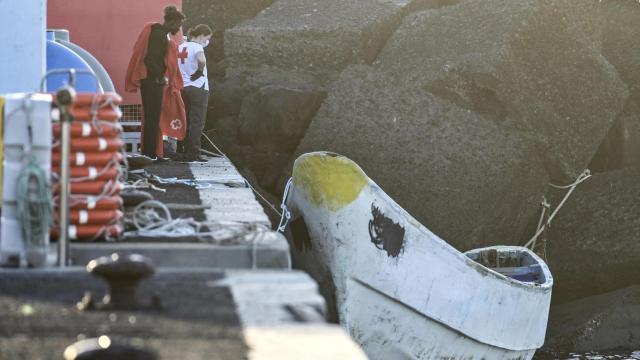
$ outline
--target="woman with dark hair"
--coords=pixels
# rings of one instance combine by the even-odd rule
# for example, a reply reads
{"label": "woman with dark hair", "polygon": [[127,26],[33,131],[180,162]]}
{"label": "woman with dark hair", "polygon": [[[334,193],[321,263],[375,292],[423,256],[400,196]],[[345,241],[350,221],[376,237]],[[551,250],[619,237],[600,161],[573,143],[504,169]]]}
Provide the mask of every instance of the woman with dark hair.
{"label": "woman with dark hair", "polygon": [[[172,95],[172,88],[182,89],[182,81],[175,58],[177,50],[174,42],[169,38],[169,34],[175,35],[180,29],[185,19],[185,15],[172,5],[164,7],[164,23],[148,23],[139,36],[134,48],[134,52],[127,71],[126,90],[133,92],[140,88],[144,113],[142,141],[142,150],[143,154],[153,159],[162,158],[161,116],[171,118],[170,123],[181,116],[172,114],[180,112],[173,109],[166,109],[166,103],[163,109],[163,98],[167,95]],[[171,105],[184,105],[176,103],[175,99],[171,99]],[[180,120],[171,124],[172,128],[176,126]],[[170,84],[169,91],[164,88]],[[162,114],[166,111],[171,114]]]}
{"label": "woman with dark hair", "polygon": [[204,24],[200,24],[193,28],[188,33],[188,40],[180,45],[178,51],[178,60],[180,69],[184,84],[184,88],[182,91],[182,97],[186,108],[187,124],[187,132],[183,143],[182,144],[183,152],[179,160],[186,162],[207,162],[206,158],[200,156],[201,143],[200,139],[206,120],[206,116],[209,92],[209,87],[204,49],[208,45],[212,35],[212,31],[210,27]]}

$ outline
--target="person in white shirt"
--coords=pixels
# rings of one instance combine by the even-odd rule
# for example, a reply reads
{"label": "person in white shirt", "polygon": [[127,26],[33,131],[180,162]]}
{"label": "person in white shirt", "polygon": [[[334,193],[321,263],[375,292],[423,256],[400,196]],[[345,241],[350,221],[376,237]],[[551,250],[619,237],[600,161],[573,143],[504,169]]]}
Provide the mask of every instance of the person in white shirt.
{"label": "person in white shirt", "polygon": [[187,132],[185,138],[182,142],[182,154],[179,154],[178,160],[185,162],[207,162],[207,159],[200,155],[201,143],[200,139],[206,120],[209,91],[209,86],[204,49],[209,43],[212,35],[212,29],[203,23],[189,30],[187,40],[179,46],[178,61],[184,84],[182,95],[185,106],[187,118]]}

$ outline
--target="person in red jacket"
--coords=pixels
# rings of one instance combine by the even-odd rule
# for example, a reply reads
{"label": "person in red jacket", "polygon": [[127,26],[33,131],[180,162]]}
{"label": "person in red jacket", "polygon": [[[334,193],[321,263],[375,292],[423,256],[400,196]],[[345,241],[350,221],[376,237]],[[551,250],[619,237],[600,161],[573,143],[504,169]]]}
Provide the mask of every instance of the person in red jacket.
{"label": "person in red jacket", "polygon": [[[181,90],[183,85],[179,70],[173,63],[177,63],[177,49],[175,43],[169,39],[168,34],[174,35],[178,33],[185,19],[184,14],[172,5],[164,8],[164,23],[148,23],[140,34],[134,47],[134,51],[128,67],[125,89],[134,92],[140,87],[144,115],[142,137],[142,150],[143,154],[155,160],[162,157],[162,122],[170,122],[164,127],[169,127],[176,131],[186,127],[186,116],[175,115],[176,113],[180,114],[180,106],[184,114],[184,105],[180,99],[178,104],[174,99],[167,99],[166,96],[171,96],[173,88]],[[172,107],[178,107],[178,112],[173,109],[167,109],[167,104],[162,103],[170,100]],[[166,115],[167,111],[172,115]]]}

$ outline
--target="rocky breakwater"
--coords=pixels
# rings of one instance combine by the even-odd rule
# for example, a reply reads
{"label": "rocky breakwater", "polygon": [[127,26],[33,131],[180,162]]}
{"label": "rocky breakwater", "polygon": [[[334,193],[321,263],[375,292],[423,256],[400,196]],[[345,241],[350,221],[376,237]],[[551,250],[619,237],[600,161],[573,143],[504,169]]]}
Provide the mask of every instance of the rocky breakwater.
{"label": "rocky breakwater", "polygon": [[[634,37],[640,5],[632,0],[466,0],[462,1],[394,0],[277,0],[255,17],[226,30],[224,52],[227,75],[212,84],[209,118],[210,133],[243,169],[254,174],[260,185],[278,196],[290,172],[290,164],[296,156],[306,151],[325,150],[338,152],[357,161],[376,182],[427,227],[460,250],[495,244],[523,244],[532,234],[544,194],[555,204],[559,203],[546,184],[570,184],[586,167],[601,172],[578,187],[547,233],[548,259],[557,281],[554,302],[567,302],[637,284],[635,225],[638,216],[632,170],[610,171],[638,163],[640,146],[638,43]],[[552,319],[549,334],[557,334],[558,322]],[[598,328],[600,332],[611,331],[612,324]],[[613,303],[599,302],[604,310]]]}
{"label": "rocky breakwater", "polygon": [[225,32],[225,62],[227,69],[225,79],[212,84],[208,121],[211,132],[235,160],[257,176],[261,185],[272,192],[278,192],[279,180],[308,125],[327,95],[327,88],[349,64],[368,64],[374,61],[388,39],[399,25],[403,17],[414,10],[447,5],[460,0],[328,0],[324,1],[304,0],[279,0],[250,20],[245,21]]}
{"label": "rocky breakwater", "polygon": [[[367,84],[363,75],[350,76],[347,70],[334,86],[310,126],[296,153],[322,149],[339,152],[354,159],[403,206],[437,234],[461,250],[492,244],[517,244],[525,234],[526,224],[539,210],[539,202],[549,178],[569,182],[587,167],[624,105],[628,92],[615,70],[594,47],[589,46],[581,33],[573,31],[568,16],[552,1],[470,1],[441,9],[419,12],[406,17],[368,71],[387,80]],[[419,108],[412,98],[422,98],[420,91],[430,94],[441,105]],[[454,125],[461,116],[448,116],[453,111],[465,112],[478,120],[467,127]],[[445,137],[435,125],[442,129],[451,127]],[[501,134],[511,140],[503,141]]]}

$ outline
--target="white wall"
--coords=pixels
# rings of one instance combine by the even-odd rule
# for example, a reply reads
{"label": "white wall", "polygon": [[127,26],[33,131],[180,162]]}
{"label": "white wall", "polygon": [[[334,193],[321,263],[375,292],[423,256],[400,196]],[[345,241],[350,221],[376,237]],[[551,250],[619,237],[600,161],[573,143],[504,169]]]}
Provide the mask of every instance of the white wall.
{"label": "white wall", "polygon": [[32,92],[39,91],[40,80],[45,73],[46,65],[46,53],[45,49],[46,39],[46,0],[0,0],[0,93],[23,92]]}

